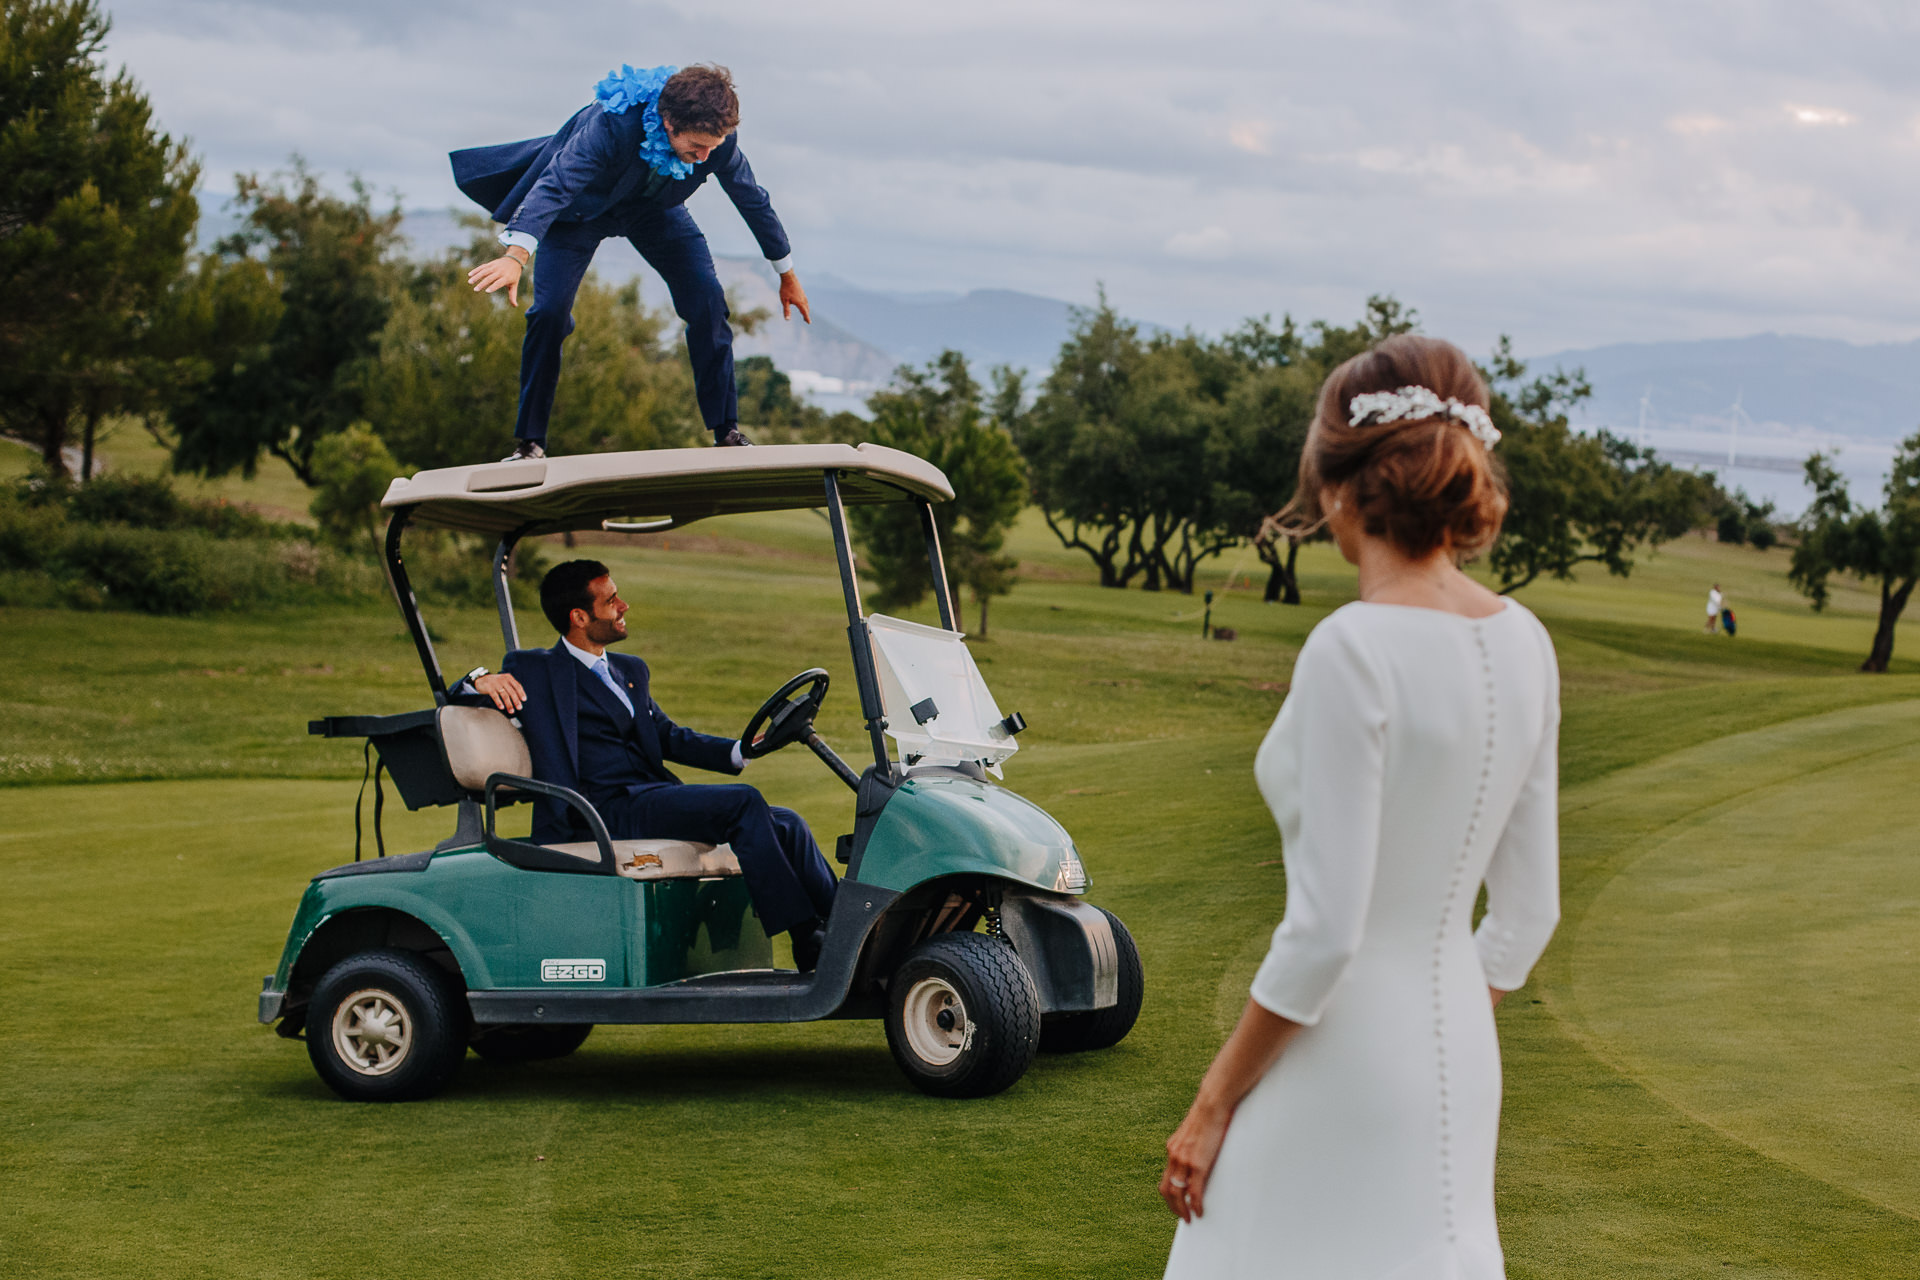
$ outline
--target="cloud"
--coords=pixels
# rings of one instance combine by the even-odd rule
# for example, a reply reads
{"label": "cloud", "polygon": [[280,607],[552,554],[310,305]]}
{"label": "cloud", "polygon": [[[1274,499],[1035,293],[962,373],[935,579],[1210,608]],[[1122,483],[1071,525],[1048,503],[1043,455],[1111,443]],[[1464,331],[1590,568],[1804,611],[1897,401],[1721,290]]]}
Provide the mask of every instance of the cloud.
{"label": "cloud", "polygon": [[1243,120],[1232,123],[1228,130],[1228,141],[1237,149],[1250,154],[1264,156],[1271,154],[1267,141],[1272,126],[1263,121]]}
{"label": "cloud", "polygon": [[1710,135],[1722,132],[1730,127],[1729,121],[1711,114],[1698,113],[1672,116],[1666,122],[1667,129],[1676,134],[1693,137]]}
{"label": "cloud", "polygon": [[1849,113],[1836,108],[1787,104],[1786,109],[1792,118],[1800,124],[1819,126],[1843,126],[1855,123],[1855,117]]}
{"label": "cloud", "polygon": [[[1771,6],[1673,5],[1663,0],[1292,0],[1282,7],[1195,0],[1176,7],[1136,0],[978,0],[966,6],[904,6],[873,0],[739,0],[720,8],[678,0],[577,0],[555,9],[509,0],[335,0],[319,12],[305,0],[116,0],[109,52],[146,86],[162,127],[191,138],[213,194],[298,152],[335,180],[350,169],[416,207],[462,206],[445,164],[448,149],[549,133],[587,100],[591,85],[614,63],[719,61],[733,68],[743,99],[742,145],[793,233],[799,267],[889,289],[1014,288],[1087,302],[1100,281],[1129,315],[1216,330],[1261,312],[1348,321],[1371,292],[1392,292],[1419,308],[1429,327],[1478,350],[1505,331],[1526,351],[1635,339],[1777,331],[1884,340],[1917,334],[1910,298],[1920,293],[1920,94],[1905,55],[1920,38],[1920,6]],[[693,206],[717,252],[756,252],[738,219],[711,185]]]}
{"label": "cloud", "polygon": [[1232,238],[1229,232],[1219,226],[1209,226],[1197,231],[1179,232],[1168,238],[1165,245],[1166,252],[1176,257],[1207,261],[1216,261],[1226,258],[1231,250]]}

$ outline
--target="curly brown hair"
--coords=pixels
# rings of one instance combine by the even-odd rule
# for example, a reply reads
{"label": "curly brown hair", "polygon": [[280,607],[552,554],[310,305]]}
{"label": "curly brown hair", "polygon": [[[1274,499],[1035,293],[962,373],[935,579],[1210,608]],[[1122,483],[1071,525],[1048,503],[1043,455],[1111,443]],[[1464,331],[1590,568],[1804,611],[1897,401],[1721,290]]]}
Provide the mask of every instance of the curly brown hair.
{"label": "curly brown hair", "polygon": [[695,132],[725,137],[739,126],[739,104],[729,70],[721,65],[697,64],[679,70],[667,80],[659,95],[657,108],[665,122],[676,132]]}
{"label": "curly brown hair", "polygon": [[1280,531],[1297,535],[1314,531],[1324,522],[1323,489],[1339,487],[1360,515],[1368,535],[1387,538],[1410,556],[1422,557],[1444,546],[1463,559],[1482,552],[1497,537],[1508,506],[1505,477],[1498,460],[1456,419],[1444,416],[1351,427],[1349,404],[1356,396],[1420,385],[1442,397],[1486,409],[1491,405],[1489,389],[1470,359],[1453,343],[1402,333],[1337,367],[1324,382],[1304,449],[1295,497],[1274,519]]}

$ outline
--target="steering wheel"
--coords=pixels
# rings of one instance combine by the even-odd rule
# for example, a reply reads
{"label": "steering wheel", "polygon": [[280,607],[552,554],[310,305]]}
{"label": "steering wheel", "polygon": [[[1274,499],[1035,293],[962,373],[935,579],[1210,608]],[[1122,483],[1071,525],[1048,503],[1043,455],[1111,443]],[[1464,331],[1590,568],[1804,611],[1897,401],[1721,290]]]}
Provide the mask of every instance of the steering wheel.
{"label": "steering wheel", "polygon": [[[827,692],[830,678],[826,669],[812,668],[791,678],[755,712],[740,737],[742,756],[749,759],[758,758],[811,735],[816,714]],[[803,689],[798,698],[792,696]]]}

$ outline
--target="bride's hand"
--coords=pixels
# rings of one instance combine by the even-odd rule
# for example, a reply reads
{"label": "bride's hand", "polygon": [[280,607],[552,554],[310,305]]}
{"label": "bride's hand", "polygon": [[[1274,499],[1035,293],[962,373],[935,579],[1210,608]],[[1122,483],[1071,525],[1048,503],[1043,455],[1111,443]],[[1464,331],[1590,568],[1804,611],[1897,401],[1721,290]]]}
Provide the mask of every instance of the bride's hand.
{"label": "bride's hand", "polygon": [[1203,1216],[1205,1187],[1231,1121],[1231,1111],[1223,1112],[1197,1101],[1167,1143],[1168,1159],[1159,1188],[1160,1195],[1174,1214],[1184,1223]]}
{"label": "bride's hand", "polygon": [[1234,1031],[1204,1076],[1191,1110],[1167,1142],[1168,1162],[1158,1190],[1172,1211],[1184,1223],[1202,1217],[1204,1192],[1235,1109],[1279,1058],[1286,1045],[1302,1028],[1302,1024],[1270,1011],[1250,998]]}

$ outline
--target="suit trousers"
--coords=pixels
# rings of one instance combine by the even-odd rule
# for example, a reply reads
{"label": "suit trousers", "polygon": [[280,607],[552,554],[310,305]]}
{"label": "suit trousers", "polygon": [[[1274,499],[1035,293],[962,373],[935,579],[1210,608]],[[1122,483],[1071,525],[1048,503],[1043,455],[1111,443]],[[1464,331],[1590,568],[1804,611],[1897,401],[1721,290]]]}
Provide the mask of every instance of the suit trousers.
{"label": "suit trousers", "polygon": [[784,932],[813,918],[827,919],[838,884],[804,820],[791,809],[769,805],[755,787],[741,784],[642,783],[592,798],[614,839],[658,838],[731,845],[764,928],[770,934]]}
{"label": "suit trousers", "polygon": [[683,206],[663,210],[636,214],[616,209],[587,222],[555,222],[540,244],[522,358],[520,400],[514,436],[523,440],[545,440],[561,366],[562,343],[575,329],[571,309],[580,284],[601,241],[624,236],[667,284],[675,313],[682,320],[702,419],[718,438],[738,420],[730,312],[705,237]]}

